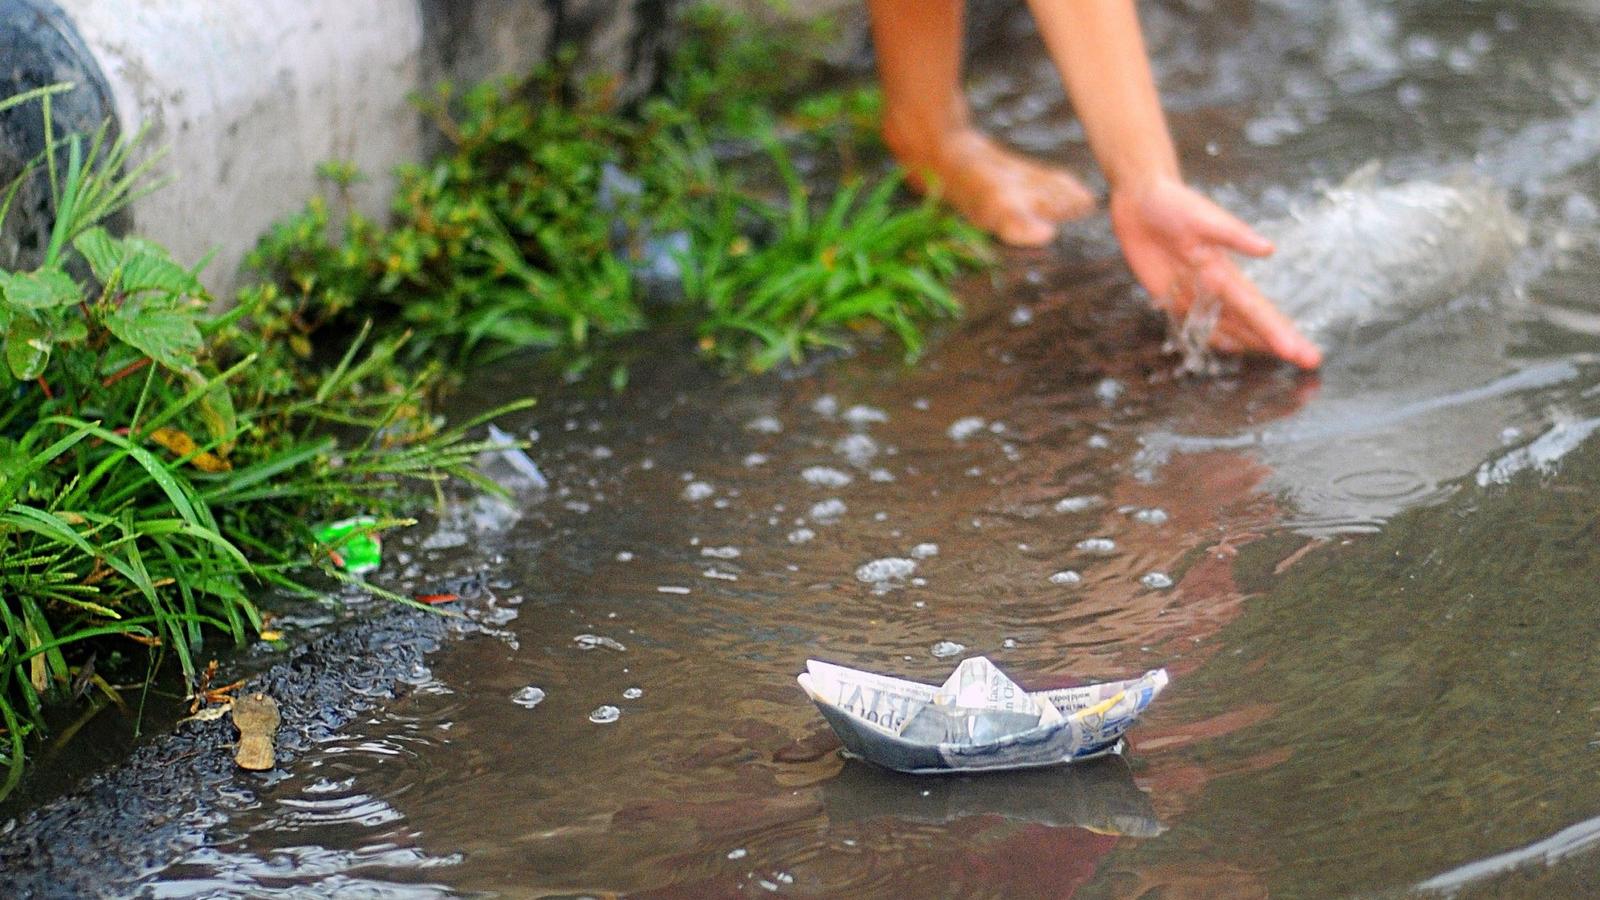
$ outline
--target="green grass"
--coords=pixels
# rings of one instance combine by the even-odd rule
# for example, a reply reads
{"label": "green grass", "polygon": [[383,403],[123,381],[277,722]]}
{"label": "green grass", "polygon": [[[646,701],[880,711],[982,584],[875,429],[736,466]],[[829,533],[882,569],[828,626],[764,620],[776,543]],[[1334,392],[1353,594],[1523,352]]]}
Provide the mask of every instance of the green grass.
{"label": "green grass", "polygon": [[92,649],[102,672],[154,670],[172,661],[192,684],[209,641],[244,642],[263,626],[251,594],[269,584],[312,594],[294,574],[328,555],[310,535],[308,522],[358,512],[379,515],[390,526],[450,476],[478,480],[469,462],[485,445],[466,438],[472,422],[444,428],[425,405],[436,369],[413,374],[397,363],[405,335],[374,339],[364,332],[344,347],[314,347],[300,308],[269,285],[244,293],[226,314],[214,315],[195,271],[177,264],[159,245],[111,235],[99,224],[151,186],[148,166],[130,167],[133,141],[49,133],[50,88],[23,96],[44,106],[47,148],[4,194],[8,201],[24,177],[48,177],[57,217],[43,260],[34,271],[0,272],[0,535],[0,764],[0,798],[12,790],[22,774],[29,735],[43,728],[45,705],[66,699]]}
{"label": "green grass", "polygon": [[[699,340],[684,342],[727,368],[760,372],[819,348],[842,348],[878,335],[892,335],[914,359],[927,323],[959,311],[945,283],[989,258],[984,237],[937,206],[909,198],[876,142],[877,92],[862,87],[802,94],[813,66],[804,38],[757,29],[725,13],[701,11],[692,14],[693,34],[666,69],[662,91],[626,114],[610,106],[607,91],[573,84],[560,62],[520,82],[483,84],[458,96],[447,87],[421,104],[452,148],[430,165],[402,169],[389,223],[376,223],[349,210],[341,189],[352,174],[340,169],[334,193],[274,228],[251,259],[268,281],[327,310],[382,309],[386,328],[415,330],[412,352],[469,366],[529,347],[549,351],[573,372],[591,369],[642,332],[678,326]],[[653,302],[639,269],[666,268],[678,303]],[[801,180],[794,161],[801,155],[828,168],[838,189],[822,190]],[[637,183],[637,191],[615,191],[618,172]],[[616,384],[626,372],[609,369]]]}

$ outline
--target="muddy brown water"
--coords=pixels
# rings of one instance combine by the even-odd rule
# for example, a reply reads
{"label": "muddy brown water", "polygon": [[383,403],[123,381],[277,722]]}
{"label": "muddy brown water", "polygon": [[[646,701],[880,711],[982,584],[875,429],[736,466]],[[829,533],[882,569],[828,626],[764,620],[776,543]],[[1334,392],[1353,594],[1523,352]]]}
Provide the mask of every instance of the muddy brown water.
{"label": "muddy brown water", "polygon": [[[1192,175],[1250,216],[1272,215],[1375,156],[1401,174],[1439,177],[1476,161],[1509,189],[1534,232],[1507,285],[1342,348],[1319,377],[1258,366],[1221,379],[1178,380],[1098,221],[1081,225],[1052,252],[1010,255],[993,282],[968,285],[970,312],[914,370],[873,354],[794,377],[729,384],[686,364],[642,365],[621,397],[542,386],[538,411],[501,427],[538,436],[532,452],[556,488],[521,500],[520,518],[494,545],[500,632],[448,645],[416,690],[247,791],[217,814],[203,842],[141,883],[147,896],[336,895],[975,897],[1391,896],[1418,890],[1522,896],[1589,896],[1600,881],[1600,656],[1596,656],[1600,456],[1587,438],[1600,414],[1596,234],[1600,22],[1580,4],[1169,3],[1145,7],[1154,47]],[[1174,684],[1137,728],[1127,758],[1044,772],[936,779],[898,777],[840,757],[793,678],[810,656],[937,681],[952,665],[930,652],[942,640],[991,657],[1030,687],[1170,668]],[[988,122],[1018,143],[1082,160],[1081,139],[1033,48],[980,66],[974,87]],[[393,569],[451,559],[449,529],[391,547]],[[483,401],[527,391],[526,374],[509,365],[475,386]],[[864,584],[857,568],[891,556],[917,562],[905,579]],[[615,641],[585,650],[581,634]]]}

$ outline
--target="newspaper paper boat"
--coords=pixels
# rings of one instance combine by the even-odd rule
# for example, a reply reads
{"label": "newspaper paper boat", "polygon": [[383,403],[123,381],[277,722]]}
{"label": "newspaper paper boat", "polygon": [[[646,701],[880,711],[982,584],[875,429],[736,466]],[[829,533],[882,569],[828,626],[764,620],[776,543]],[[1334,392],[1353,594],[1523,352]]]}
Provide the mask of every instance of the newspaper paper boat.
{"label": "newspaper paper boat", "polygon": [[1031,693],[1024,691],[984,656],[965,659],[939,688],[810,659],[798,680],[850,753],[886,768],[916,774],[1031,768],[1084,760],[1122,751],[1124,733],[1169,682],[1165,669],[1153,670],[1136,679]]}

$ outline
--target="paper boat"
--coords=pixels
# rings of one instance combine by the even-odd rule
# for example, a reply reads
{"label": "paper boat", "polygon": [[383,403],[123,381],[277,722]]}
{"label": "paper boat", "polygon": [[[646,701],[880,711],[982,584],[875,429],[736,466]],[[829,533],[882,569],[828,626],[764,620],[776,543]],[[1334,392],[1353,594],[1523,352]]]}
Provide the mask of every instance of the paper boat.
{"label": "paper boat", "polygon": [[798,680],[851,754],[887,768],[915,774],[1014,769],[1058,765],[1121,752],[1123,734],[1169,682],[1165,669],[1153,670],[1136,679],[1039,692],[1025,692],[984,656],[964,659],[942,686],[937,687],[810,659]]}

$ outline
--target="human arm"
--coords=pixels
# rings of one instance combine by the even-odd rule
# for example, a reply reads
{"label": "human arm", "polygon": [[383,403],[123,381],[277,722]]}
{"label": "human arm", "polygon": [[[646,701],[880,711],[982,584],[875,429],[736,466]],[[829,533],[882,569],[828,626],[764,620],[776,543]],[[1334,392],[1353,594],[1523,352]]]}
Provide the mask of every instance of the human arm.
{"label": "human arm", "polygon": [[1211,342],[1222,350],[1268,353],[1310,370],[1321,364],[1321,352],[1247,279],[1228,253],[1232,251],[1259,257],[1272,253],[1271,243],[1184,183],[1149,64],[1133,0],[1030,0],[1031,10],[1111,187],[1110,210],[1113,228],[1135,276],[1169,314],[1181,319],[1199,296],[1216,296],[1222,309]]}

